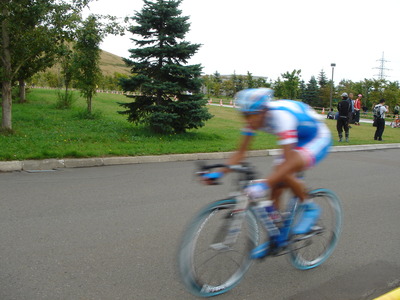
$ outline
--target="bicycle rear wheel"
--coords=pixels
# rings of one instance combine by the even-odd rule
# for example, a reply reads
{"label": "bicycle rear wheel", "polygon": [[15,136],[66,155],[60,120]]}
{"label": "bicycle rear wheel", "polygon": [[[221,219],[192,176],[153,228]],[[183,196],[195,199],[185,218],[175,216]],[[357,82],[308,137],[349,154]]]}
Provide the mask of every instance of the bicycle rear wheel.
{"label": "bicycle rear wheel", "polygon": [[227,292],[239,283],[249,268],[252,262],[250,258],[250,250],[257,246],[259,239],[259,233],[257,223],[254,215],[250,210],[246,210],[242,219],[242,223],[240,232],[237,236],[235,242],[228,245],[223,244],[226,237],[231,219],[234,218],[232,211],[235,207],[236,199],[227,199],[213,203],[201,211],[187,229],[183,239],[179,254],[179,267],[181,276],[185,286],[191,293],[198,296],[207,297],[218,295]]}
{"label": "bicycle rear wheel", "polygon": [[301,236],[291,236],[290,252],[289,259],[293,266],[298,269],[304,270],[314,268],[323,263],[333,252],[337,244],[341,232],[342,222],[342,210],[340,200],[335,193],[327,189],[316,189],[309,193],[310,197],[321,209],[321,215],[318,222],[311,232]]}

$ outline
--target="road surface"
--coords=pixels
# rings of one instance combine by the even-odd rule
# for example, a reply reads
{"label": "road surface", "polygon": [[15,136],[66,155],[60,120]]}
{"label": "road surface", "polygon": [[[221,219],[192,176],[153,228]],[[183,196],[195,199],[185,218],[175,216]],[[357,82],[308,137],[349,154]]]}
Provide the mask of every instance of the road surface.
{"label": "road surface", "polygon": [[[52,299],[145,299],[195,299],[184,288],[179,280],[176,267],[176,252],[184,227],[197,210],[212,200],[224,197],[229,190],[229,178],[224,185],[207,187],[199,185],[191,176],[195,162],[169,162],[74,169],[62,169],[57,171],[0,173],[0,299]],[[255,263],[238,287],[217,299],[297,299],[371,299],[400,285],[400,262],[399,258],[400,240],[400,148],[387,150],[333,153],[321,165],[307,173],[307,181],[311,187],[325,187],[336,191],[343,200],[344,222],[342,237],[333,256],[320,267],[309,271],[294,270],[284,257],[266,260],[261,263]],[[261,170],[268,170],[274,157],[249,159]]]}

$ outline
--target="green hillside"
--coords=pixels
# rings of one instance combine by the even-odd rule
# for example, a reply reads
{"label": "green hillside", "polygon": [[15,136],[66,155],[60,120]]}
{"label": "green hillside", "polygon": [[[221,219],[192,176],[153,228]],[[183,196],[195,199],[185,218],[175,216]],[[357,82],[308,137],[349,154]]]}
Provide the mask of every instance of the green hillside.
{"label": "green hillside", "polygon": [[[101,50],[100,59],[100,67],[103,75],[106,76],[113,76],[115,72],[116,73],[125,74],[129,75],[130,74],[130,70],[125,64],[121,57],[118,56],[113,54],[106,51]],[[54,66],[48,69],[49,72],[57,74],[59,73],[61,68],[59,64],[57,62]]]}
{"label": "green hillside", "polygon": [[121,57],[118,56],[108,52],[102,50],[101,54],[100,63],[100,67],[102,71],[103,75],[113,75],[114,73],[129,74],[130,74],[130,70],[125,64]]}

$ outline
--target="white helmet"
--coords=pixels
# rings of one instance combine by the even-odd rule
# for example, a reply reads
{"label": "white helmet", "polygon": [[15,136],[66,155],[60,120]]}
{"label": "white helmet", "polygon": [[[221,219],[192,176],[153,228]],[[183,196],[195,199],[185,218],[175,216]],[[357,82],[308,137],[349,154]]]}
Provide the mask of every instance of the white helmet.
{"label": "white helmet", "polygon": [[265,109],[268,102],[272,100],[274,92],[271,88],[252,88],[250,89],[246,89],[238,92],[236,96],[239,109],[242,113],[256,113],[261,111]]}

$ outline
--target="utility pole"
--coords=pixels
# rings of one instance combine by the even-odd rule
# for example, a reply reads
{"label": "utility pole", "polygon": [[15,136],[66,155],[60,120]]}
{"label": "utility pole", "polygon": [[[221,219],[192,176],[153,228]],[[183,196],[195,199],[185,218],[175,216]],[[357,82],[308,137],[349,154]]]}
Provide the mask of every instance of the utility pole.
{"label": "utility pole", "polygon": [[391,70],[385,67],[385,63],[390,62],[386,60],[385,60],[384,56],[384,52],[382,52],[382,58],[378,60],[376,60],[380,62],[380,63],[379,67],[375,67],[374,69],[378,69],[379,71],[379,73],[374,76],[378,76],[378,79],[381,80],[386,79],[384,78],[388,77],[385,73],[385,71]]}
{"label": "utility pole", "polygon": [[331,63],[332,71],[331,87],[330,94],[330,112],[332,109],[332,100],[333,96],[334,84],[333,80],[334,76],[334,68],[336,65],[336,63]]}

